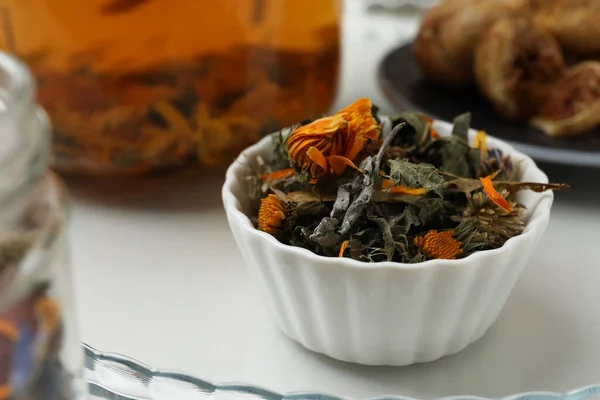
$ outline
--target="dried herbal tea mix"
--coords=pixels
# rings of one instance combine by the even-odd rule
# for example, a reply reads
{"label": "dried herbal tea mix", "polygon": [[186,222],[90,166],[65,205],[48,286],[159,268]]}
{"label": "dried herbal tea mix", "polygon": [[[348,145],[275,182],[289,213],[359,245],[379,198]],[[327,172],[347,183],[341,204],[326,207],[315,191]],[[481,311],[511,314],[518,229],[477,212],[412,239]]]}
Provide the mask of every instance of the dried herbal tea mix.
{"label": "dried herbal tea mix", "polygon": [[509,156],[486,146],[486,133],[478,131],[473,146],[469,144],[470,113],[456,117],[451,135],[442,137],[435,131],[431,119],[423,115],[406,112],[390,118],[392,129],[388,135],[382,135],[382,123],[377,114],[377,108],[367,99],[360,100],[330,116],[308,121],[280,132],[274,141],[274,156],[266,162],[261,158],[250,160],[252,172],[247,177],[257,203],[256,228],[272,235],[285,244],[306,248],[320,255],[346,257],[368,262],[387,261],[415,263],[433,259],[453,259],[465,257],[475,252],[501,247],[507,240],[522,233],[524,229],[524,205],[517,203],[516,194],[521,190],[543,191],[561,189],[568,185],[517,181],[517,171]]}
{"label": "dried herbal tea mix", "polygon": [[[75,398],[73,387],[74,376],[64,366],[60,355],[64,352],[65,322],[60,304],[53,296],[54,277],[50,277],[45,271],[46,265],[35,266],[37,273],[25,272],[21,265],[29,253],[48,251],[45,247],[53,244],[60,229],[58,221],[44,222],[45,227],[39,224],[40,216],[48,220],[47,212],[42,207],[33,207],[27,214],[18,228],[0,235],[0,399],[22,399],[41,400],[45,399],[66,400]],[[42,260],[43,265],[50,260]]]}

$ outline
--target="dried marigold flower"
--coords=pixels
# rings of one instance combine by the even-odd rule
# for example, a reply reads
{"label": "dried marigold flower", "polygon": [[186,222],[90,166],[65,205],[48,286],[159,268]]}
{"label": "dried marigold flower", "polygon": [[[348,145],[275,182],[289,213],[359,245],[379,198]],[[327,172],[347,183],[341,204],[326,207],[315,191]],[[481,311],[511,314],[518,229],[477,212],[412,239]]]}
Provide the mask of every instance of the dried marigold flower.
{"label": "dried marigold flower", "polygon": [[453,238],[454,231],[450,230],[442,232],[438,232],[437,230],[430,230],[427,234],[414,238],[414,244],[421,249],[424,253],[433,258],[440,259],[455,259],[458,254],[462,253],[461,243]]}
{"label": "dried marigold flower", "polygon": [[287,145],[289,157],[296,166],[303,171],[307,171],[313,181],[327,175],[341,175],[348,166],[357,169],[353,161],[365,147],[369,140],[374,140],[379,137],[380,125],[375,119],[372,113],[372,105],[369,99],[360,99],[331,116],[322,118],[294,130],[287,139]]}
{"label": "dried marigold flower", "polygon": [[352,160],[362,151],[369,140],[375,140],[379,137],[381,126],[374,117],[372,112],[373,106],[370,100],[366,98],[360,98],[352,104],[341,110],[336,114],[341,114],[348,123],[348,128],[346,132],[346,137],[344,141],[344,153],[340,155]]}
{"label": "dried marigold flower", "polygon": [[495,204],[506,212],[510,214],[513,210],[512,205],[503,197],[496,190],[493,185],[492,178],[492,174],[480,179],[483,187],[490,200],[495,203]]}
{"label": "dried marigold flower", "polygon": [[290,233],[293,229],[297,216],[297,204],[292,201],[285,201],[273,194],[269,194],[268,196],[262,199],[258,214],[258,229],[268,233],[278,238]]}
{"label": "dried marigold flower", "polygon": [[277,237],[284,219],[285,219],[285,204],[279,197],[273,194],[269,194],[268,196],[262,199],[258,214],[258,229]]}

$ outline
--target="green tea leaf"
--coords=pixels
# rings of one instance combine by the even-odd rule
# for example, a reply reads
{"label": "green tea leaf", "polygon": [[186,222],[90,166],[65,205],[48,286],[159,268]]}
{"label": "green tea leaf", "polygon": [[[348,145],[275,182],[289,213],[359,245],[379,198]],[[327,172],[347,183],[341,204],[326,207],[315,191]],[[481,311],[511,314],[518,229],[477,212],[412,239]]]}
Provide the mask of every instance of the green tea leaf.
{"label": "green tea leaf", "polygon": [[405,122],[406,125],[401,134],[394,140],[393,144],[405,147],[413,147],[423,143],[428,136],[429,128],[428,122],[423,117],[416,113],[412,112],[404,112],[391,117],[392,127]]}
{"label": "green tea leaf", "polygon": [[[452,137],[446,137],[439,140],[440,146],[439,152],[441,156],[442,160],[441,170],[463,177],[476,177],[476,171],[473,171],[473,166],[474,162],[478,162],[479,152],[478,150],[472,148],[462,141]],[[476,153],[476,155],[470,153]]]}
{"label": "green tea leaf", "polygon": [[[350,183],[345,185],[341,185],[338,189],[338,196],[334,204],[330,218],[324,218],[311,236],[311,239],[326,248],[337,246],[343,237],[350,233],[353,226],[364,216],[364,212],[366,208],[371,202],[375,190],[375,186],[379,173],[381,161],[386,150],[391,142],[404,125],[404,123],[395,127],[387,136],[378,152],[375,156],[368,156],[360,165],[360,169],[363,173],[358,173]],[[341,221],[341,225],[339,229],[339,233],[335,233]]]}
{"label": "green tea leaf", "polygon": [[468,145],[469,141],[468,137],[468,133],[470,128],[471,120],[471,113],[464,113],[454,118],[453,123],[454,123],[452,132],[452,136],[459,139],[463,142]]}
{"label": "green tea leaf", "polygon": [[383,236],[384,244],[384,252],[387,258],[387,261],[391,261],[393,259],[394,253],[395,244],[390,225],[385,219],[381,218],[371,218],[371,220],[375,222],[378,226]]}
{"label": "green tea leaf", "polygon": [[419,226],[423,222],[419,216],[420,208],[413,206],[407,206],[402,213],[392,216],[390,220],[391,228],[393,233],[395,237],[408,234],[412,226]]}
{"label": "green tea leaf", "polygon": [[426,163],[416,164],[410,162],[406,160],[398,159],[394,160],[389,160],[388,164],[390,168],[390,177],[396,186],[403,186],[409,188],[424,188],[435,193],[440,197],[443,197],[446,184],[443,177],[438,174],[434,166]]}

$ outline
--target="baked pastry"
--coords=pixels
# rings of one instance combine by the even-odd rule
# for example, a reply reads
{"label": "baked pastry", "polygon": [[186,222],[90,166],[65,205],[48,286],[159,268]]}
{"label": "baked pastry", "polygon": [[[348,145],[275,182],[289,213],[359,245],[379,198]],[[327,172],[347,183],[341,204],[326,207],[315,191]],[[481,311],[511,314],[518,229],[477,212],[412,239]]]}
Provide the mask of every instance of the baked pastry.
{"label": "baked pastry", "polygon": [[600,51],[600,25],[598,21],[600,17],[600,0],[553,0],[541,7],[535,16],[535,20],[536,24],[550,32],[558,41],[565,52],[586,55],[597,55]]}
{"label": "baked pastry", "polygon": [[559,78],[566,68],[563,54],[556,40],[548,33],[534,26],[529,19],[512,17],[508,17],[495,22],[482,36],[475,47],[475,74],[477,83],[481,91],[491,102],[499,114],[508,119],[528,119],[537,112],[537,107],[545,97],[550,83]]}
{"label": "baked pastry", "polygon": [[484,31],[496,20],[508,14],[508,10],[505,3],[494,0],[446,0],[428,11],[423,18],[419,31],[413,46],[413,52],[423,71],[429,80],[448,87],[457,88],[466,86],[474,82],[473,67],[473,45]]}
{"label": "baked pastry", "polygon": [[588,61],[569,68],[563,77],[553,85],[548,97],[538,113],[529,123],[550,136],[562,136],[580,133],[600,125],[600,61]]}

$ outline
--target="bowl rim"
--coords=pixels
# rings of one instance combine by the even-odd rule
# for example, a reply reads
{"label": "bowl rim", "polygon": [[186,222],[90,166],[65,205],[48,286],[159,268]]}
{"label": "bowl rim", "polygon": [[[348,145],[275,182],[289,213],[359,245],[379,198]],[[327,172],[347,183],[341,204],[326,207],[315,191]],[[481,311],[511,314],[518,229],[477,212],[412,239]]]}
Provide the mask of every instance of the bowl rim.
{"label": "bowl rim", "polygon": [[[287,252],[289,256],[305,257],[308,261],[333,268],[338,267],[374,270],[390,270],[419,271],[445,268],[455,268],[460,265],[487,265],[486,261],[512,251],[518,250],[520,242],[536,237],[539,239],[543,234],[550,216],[550,212],[554,196],[551,190],[535,194],[539,198],[527,208],[530,214],[523,233],[508,240],[500,248],[476,252],[462,259],[434,259],[414,264],[385,261],[371,263],[348,258],[330,257],[322,256],[304,248],[283,244],[270,234],[257,230],[249,217],[240,209],[241,202],[232,190],[235,185],[242,184],[237,177],[237,172],[243,167],[245,159],[254,154],[261,153],[267,145],[272,145],[272,138],[279,132],[273,132],[241,152],[234,162],[227,169],[225,181],[222,188],[222,200],[232,231],[234,224],[240,228],[244,234],[253,236],[259,240],[266,240],[269,246],[273,246],[279,251]],[[517,150],[513,146],[502,140],[488,135],[487,142],[490,148],[498,148],[510,156],[514,163],[519,165],[523,176],[526,172],[532,172],[539,177],[537,181],[548,184],[548,177],[535,163],[532,158]],[[443,136],[451,131],[452,125],[447,121],[434,120],[434,127]],[[476,131],[470,128],[469,135],[471,141],[475,137]]]}

